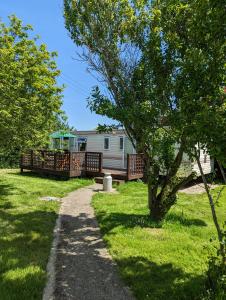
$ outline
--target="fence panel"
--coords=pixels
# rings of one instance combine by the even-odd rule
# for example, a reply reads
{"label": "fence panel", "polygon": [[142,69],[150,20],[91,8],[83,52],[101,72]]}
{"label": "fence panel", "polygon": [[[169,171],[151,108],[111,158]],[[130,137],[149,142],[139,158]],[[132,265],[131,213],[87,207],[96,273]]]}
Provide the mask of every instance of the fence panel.
{"label": "fence panel", "polygon": [[39,169],[43,169],[44,165],[44,162],[43,153],[40,149],[40,151],[33,151],[32,154],[32,159],[33,163],[32,166],[35,170],[35,168]]}
{"label": "fence panel", "polygon": [[21,156],[21,160],[20,162],[21,166],[27,167],[31,167],[33,165],[32,158],[32,151],[25,153]]}
{"label": "fence panel", "polygon": [[144,174],[144,163],[143,154],[128,154],[127,159],[127,175],[129,181],[131,179],[142,178]]}
{"label": "fence panel", "polygon": [[70,168],[71,176],[81,176],[82,173],[85,169],[85,152],[71,152],[70,161]]}
{"label": "fence panel", "polygon": [[44,161],[43,165],[43,169],[52,170],[56,169],[55,168],[55,153],[51,151],[43,151],[43,161]]}
{"label": "fence panel", "polygon": [[56,152],[55,155],[55,163],[56,171],[69,171],[70,169],[70,152]]}
{"label": "fence panel", "polygon": [[85,170],[89,172],[94,172],[101,173],[102,171],[102,165],[103,157],[102,153],[98,152],[86,152],[85,155]]}

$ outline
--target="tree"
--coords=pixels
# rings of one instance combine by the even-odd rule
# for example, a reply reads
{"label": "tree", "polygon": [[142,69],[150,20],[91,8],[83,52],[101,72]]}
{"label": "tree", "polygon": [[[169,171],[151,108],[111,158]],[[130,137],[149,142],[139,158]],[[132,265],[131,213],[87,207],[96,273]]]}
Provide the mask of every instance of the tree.
{"label": "tree", "polygon": [[[199,149],[203,150],[218,161],[225,180],[222,164],[226,164],[226,101],[224,84],[226,73],[226,66],[225,62],[226,52],[226,46],[225,42],[226,34],[226,28],[223,19],[223,13],[224,1],[201,1],[199,2],[194,2],[194,9],[189,13],[194,12],[189,22],[191,26],[187,26],[187,31],[180,36],[180,43],[187,45],[184,60],[184,69],[181,73],[181,77],[186,79],[185,87],[187,90],[182,101],[180,110],[178,115],[183,124],[187,138],[186,151],[192,159],[196,160],[199,168],[210,204],[213,219],[217,233],[220,247],[219,251],[221,256],[224,267],[226,262],[225,235],[217,216],[215,206],[215,200],[210,192],[205,175],[202,168],[199,155]],[[176,121],[173,125],[176,130],[180,130],[181,126]],[[181,92],[180,84],[176,90],[177,94]],[[174,26],[169,21],[166,26]],[[217,198],[219,200],[220,193]]]}
{"label": "tree", "polygon": [[[208,99],[209,105],[202,109],[202,112],[197,115],[198,119],[197,125],[193,127],[190,133],[190,138],[199,141],[199,149],[203,149],[213,158],[217,161],[225,184],[226,184],[226,178],[223,166],[226,166],[226,125],[225,92],[223,87],[213,88],[218,95],[213,96],[209,95]],[[189,148],[191,157],[194,157],[197,162],[204,185],[210,206],[213,220],[216,230],[219,243],[219,247],[216,254],[210,257],[209,264],[209,268],[207,274],[208,279],[206,286],[210,299],[225,299],[226,284],[226,280],[225,276],[226,272],[226,232],[225,230],[226,220],[221,223],[217,215],[216,207],[220,205],[220,202],[226,200],[221,195],[223,190],[225,189],[225,185],[220,189],[215,197],[211,192],[201,164],[198,148]],[[225,58],[226,47],[221,47],[222,51],[221,54],[223,59]],[[225,39],[225,34],[222,30],[217,37],[220,38]],[[222,82],[225,82],[225,72],[221,72]],[[226,66],[222,63],[223,70]],[[212,57],[216,58],[217,53]]]}
{"label": "tree", "polygon": [[0,123],[0,151],[5,157],[11,153],[17,153],[26,149],[31,148],[41,147],[47,143],[49,137],[49,133],[57,128],[62,126],[66,121],[64,113],[61,109],[62,101],[62,87],[57,86],[57,77],[60,73],[56,65],[55,58],[57,54],[54,52],[50,53],[44,44],[38,45],[37,38],[30,38],[29,34],[32,29],[31,25],[23,26],[21,20],[11,15],[9,27],[0,22]]}
{"label": "tree", "polygon": [[[111,0],[94,1],[64,0],[65,21],[66,27],[75,43],[83,48],[83,59],[87,61],[90,67],[108,87],[109,95],[102,95],[98,87],[94,88],[89,103],[90,108],[98,114],[105,115],[119,122],[119,125],[123,125],[128,135],[138,151],[144,153],[149,193],[149,207],[152,218],[158,221],[162,220],[170,208],[176,201],[176,193],[181,186],[193,178],[194,174],[188,171],[184,174],[180,174],[180,169],[185,152],[192,157],[190,149],[195,149],[198,139],[192,138],[191,133],[198,118],[204,107],[208,107],[210,97],[216,96],[222,79],[222,38],[209,49],[207,41],[212,41],[216,38],[215,34],[223,30],[222,22],[223,16],[223,1],[186,1],[172,0],[168,1],[128,0]],[[217,54],[214,60],[212,54]],[[207,46],[206,52],[202,50]],[[161,180],[163,174],[166,176]]]}
{"label": "tree", "polygon": [[[208,299],[225,299],[226,284],[226,280],[225,276],[226,272],[226,232],[224,228],[226,224],[226,220],[221,224],[218,218],[216,210],[216,206],[218,206],[220,201],[224,200],[226,199],[221,199],[221,194],[225,187],[225,185],[221,187],[216,197],[212,195],[205,176],[197,149],[192,149],[197,162],[208,198],[211,210],[213,220],[217,233],[219,243],[219,247],[216,254],[211,256],[209,260],[209,267],[207,273],[207,280],[206,284],[208,296]],[[224,180],[224,184],[226,184],[226,179],[222,163],[225,165],[226,160],[225,155],[226,140],[225,139],[226,130],[225,123],[226,117],[225,112],[221,111],[216,114],[216,122],[214,127],[209,127],[209,131],[208,136],[203,135],[203,131],[200,132],[200,139],[202,140],[201,147],[205,147],[206,151],[215,158],[218,162],[221,173]],[[219,138],[220,134],[222,139],[221,141]],[[224,114],[224,118],[219,118],[223,116]],[[222,105],[225,103],[222,101]]]}

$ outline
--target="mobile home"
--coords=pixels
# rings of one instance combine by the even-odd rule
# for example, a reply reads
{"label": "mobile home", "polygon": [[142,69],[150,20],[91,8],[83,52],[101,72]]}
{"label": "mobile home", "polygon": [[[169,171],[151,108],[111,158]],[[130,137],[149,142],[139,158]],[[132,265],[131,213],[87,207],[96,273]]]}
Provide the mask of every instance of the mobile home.
{"label": "mobile home", "polygon": [[[72,133],[64,132],[56,132],[51,135],[51,148],[54,148],[78,152],[99,152],[103,153],[103,168],[116,169],[121,169],[119,170],[127,169],[127,154],[135,154],[136,152],[131,142],[126,134],[125,130],[115,130],[110,133],[100,133],[96,130],[90,130],[86,131],[76,131]],[[198,166],[196,162],[191,162],[186,154],[184,154],[183,161],[180,170],[183,174],[188,174],[195,170],[197,176],[200,176],[200,172]],[[213,161],[208,154],[207,155],[202,149],[200,152],[200,161],[202,165],[204,173],[209,174],[213,172],[214,166]],[[177,149],[178,145],[174,147]]]}
{"label": "mobile home", "polygon": [[77,136],[77,146],[76,144],[77,151],[99,152],[103,153],[103,168],[120,169],[126,169],[127,165],[127,154],[131,154],[136,153],[134,148],[131,142],[127,136],[124,130],[116,130],[110,133],[100,133],[94,129],[90,131],[77,131],[73,133]]}

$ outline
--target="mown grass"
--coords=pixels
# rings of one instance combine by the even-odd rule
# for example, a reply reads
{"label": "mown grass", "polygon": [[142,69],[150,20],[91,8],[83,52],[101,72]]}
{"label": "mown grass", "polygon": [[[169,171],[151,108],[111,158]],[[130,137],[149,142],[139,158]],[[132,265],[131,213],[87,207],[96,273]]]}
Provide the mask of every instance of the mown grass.
{"label": "mown grass", "polygon": [[0,299],[9,300],[24,300],[41,299],[46,279],[46,267],[47,263],[53,236],[53,231],[59,207],[59,203],[55,201],[50,202],[38,200],[42,196],[50,196],[61,197],[71,191],[91,183],[90,180],[75,179],[66,181],[53,179],[43,178],[27,173],[21,174],[16,170],[0,170]]}
{"label": "mown grass", "polygon": [[[202,299],[204,289],[205,273],[207,269],[208,256],[216,251],[215,247],[217,244],[216,235],[206,194],[196,195],[179,194],[177,203],[170,211],[161,228],[156,228],[150,220],[148,216],[147,201],[147,190],[146,185],[139,183],[128,183],[119,187],[119,194],[98,194],[93,197],[93,204],[104,238],[113,257],[118,263],[120,274],[127,284],[133,291],[137,299],[145,299],[158,300],[165,299],[169,300],[198,299]],[[217,211],[221,224],[226,217],[226,188],[217,207]],[[217,193],[218,188],[212,192]]]}

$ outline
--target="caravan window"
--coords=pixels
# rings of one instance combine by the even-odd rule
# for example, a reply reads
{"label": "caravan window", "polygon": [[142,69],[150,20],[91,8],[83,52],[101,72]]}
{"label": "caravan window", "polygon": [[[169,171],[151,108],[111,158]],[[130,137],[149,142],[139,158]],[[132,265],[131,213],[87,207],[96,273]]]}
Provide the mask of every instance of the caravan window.
{"label": "caravan window", "polygon": [[83,142],[79,142],[78,145],[78,151],[83,152],[87,151],[86,150],[86,146],[87,144]]}
{"label": "caravan window", "polygon": [[87,137],[78,137],[77,140],[78,151],[84,152],[82,151],[87,151]]}
{"label": "caravan window", "polygon": [[110,148],[110,141],[109,137],[104,137],[104,150],[109,150]]}
{"label": "caravan window", "polygon": [[120,150],[123,150],[124,148],[124,137],[120,137]]}

